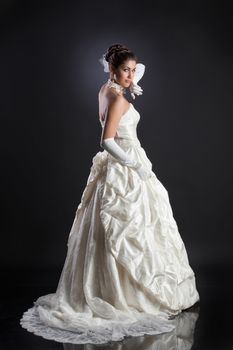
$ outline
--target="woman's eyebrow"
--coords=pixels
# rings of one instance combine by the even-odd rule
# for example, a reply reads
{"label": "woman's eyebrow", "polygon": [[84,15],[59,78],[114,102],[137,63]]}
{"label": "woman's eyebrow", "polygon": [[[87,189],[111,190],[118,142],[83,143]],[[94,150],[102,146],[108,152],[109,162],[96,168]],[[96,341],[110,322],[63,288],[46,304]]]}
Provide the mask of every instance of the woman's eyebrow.
{"label": "woman's eyebrow", "polygon": [[[127,66],[124,68],[129,68],[129,69],[131,68]],[[133,68],[131,69],[133,69],[137,68],[135,67]]]}

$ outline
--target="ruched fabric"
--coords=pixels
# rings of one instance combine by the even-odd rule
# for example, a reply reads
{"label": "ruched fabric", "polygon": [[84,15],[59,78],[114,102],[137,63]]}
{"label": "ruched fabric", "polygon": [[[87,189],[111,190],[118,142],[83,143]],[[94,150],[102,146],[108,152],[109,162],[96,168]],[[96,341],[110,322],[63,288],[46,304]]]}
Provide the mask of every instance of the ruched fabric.
{"label": "ruched fabric", "polygon": [[[97,153],[93,158],[89,176],[79,204],[67,242],[67,254],[56,292],[39,297],[21,319],[21,326],[45,338],[69,343],[92,343],[97,344],[120,339],[130,335],[156,334],[170,332],[175,326],[175,322],[168,317],[177,315],[197,302],[199,297],[195,282],[195,275],[189,264],[187,253],[172,212],[167,191],[155,174],[146,181],[142,181],[134,169],[122,165],[105,150]],[[136,129],[141,116],[131,103],[130,108],[122,117],[119,123],[115,140],[124,150],[152,170],[152,164],[138,139]],[[62,335],[58,335],[60,328]]]}

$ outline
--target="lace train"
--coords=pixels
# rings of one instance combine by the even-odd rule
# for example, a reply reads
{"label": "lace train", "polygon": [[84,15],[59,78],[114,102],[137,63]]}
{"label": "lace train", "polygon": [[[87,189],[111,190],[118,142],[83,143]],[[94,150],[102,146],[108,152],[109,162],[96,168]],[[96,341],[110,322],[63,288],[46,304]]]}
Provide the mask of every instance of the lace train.
{"label": "lace train", "polygon": [[127,324],[107,321],[105,326],[94,326],[87,328],[83,327],[76,331],[70,331],[63,329],[48,326],[41,321],[37,307],[38,306],[34,306],[23,313],[23,316],[20,321],[21,326],[29,331],[46,339],[64,343],[81,344],[91,343],[92,344],[102,344],[116,341],[120,341],[129,336],[141,336],[147,334],[154,335],[172,331],[175,327],[175,320],[167,320],[151,315],[151,318],[149,315],[145,316],[142,320]]}

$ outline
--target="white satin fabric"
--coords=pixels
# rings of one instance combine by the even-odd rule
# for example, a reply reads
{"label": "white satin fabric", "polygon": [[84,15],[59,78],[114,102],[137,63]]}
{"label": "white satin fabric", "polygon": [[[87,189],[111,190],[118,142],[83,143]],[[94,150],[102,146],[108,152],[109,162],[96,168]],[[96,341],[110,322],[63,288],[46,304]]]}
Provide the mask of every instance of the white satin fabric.
{"label": "white satin fabric", "polygon": [[[178,314],[198,301],[199,297],[195,282],[195,275],[189,264],[187,253],[176,224],[169,201],[168,192],[155,175],[146,181],[142,181],[134,169],[122,165],[105,150],[95,155],[86,186],[82,195],[67,242],[67,254],[56,292],[39,297],[32,308],[25,312],[20,322],[25,329],[48,339],[73,343],[92,343],[97,344],[120,339],[128,335],[158,334],[171,331],[175,326],[169,316]],[[137,125],[140,119],[138,112],[131,103],[128,111],[123,115],[119,123],[115,140],[124,150],[152,170],[152,163],[148,158],[137,136]],[[67,336],[58,337],[54,327],[67,331]],[[45,332],[44,324],[49,327]]]}

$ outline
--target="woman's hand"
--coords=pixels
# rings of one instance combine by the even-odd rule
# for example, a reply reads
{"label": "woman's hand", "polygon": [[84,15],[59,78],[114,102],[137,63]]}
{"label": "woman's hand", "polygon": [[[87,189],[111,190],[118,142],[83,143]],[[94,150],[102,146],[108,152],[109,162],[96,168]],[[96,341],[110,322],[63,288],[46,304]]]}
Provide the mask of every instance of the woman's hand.
{"label": "woman's hand", "polygon": [[132,82],[129,89],[131,94],[132,98],[135,99],[135,94],[138,95],[142,95],[143,91],[143,90],[140,86],[133,82]]}

